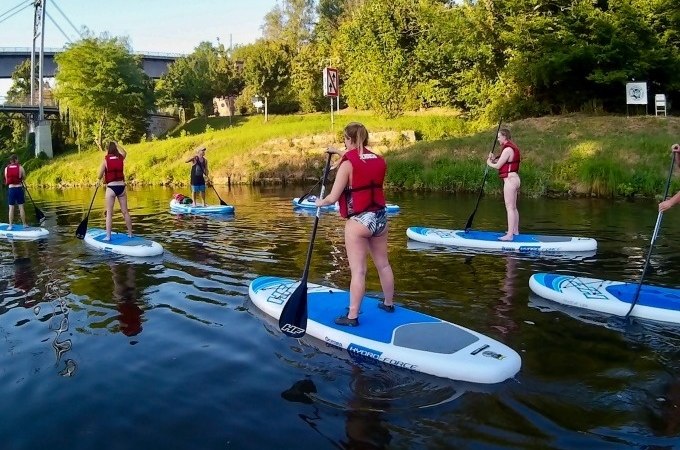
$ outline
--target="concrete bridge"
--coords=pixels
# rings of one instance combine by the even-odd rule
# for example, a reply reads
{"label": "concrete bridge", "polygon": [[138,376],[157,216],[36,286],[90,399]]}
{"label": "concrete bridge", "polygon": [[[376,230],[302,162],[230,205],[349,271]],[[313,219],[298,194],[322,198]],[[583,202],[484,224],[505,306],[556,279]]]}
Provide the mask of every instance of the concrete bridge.
{"label": "concrete bridge", "polygon": [[[152,78],[160,78],[167,70],[167,66],[183,55],[181,54],[141,52],[135,54],[142,57],[143,68],[146,74]],[[25,60],[30,60],[31,54],[31,48],[7,47],[0,47],[0,79],[5,78],[10,78],[17,65],[21,64]],[[44,50],[44,59],[43,76],[47,78],[55,77],[56,65],[54,61],[54,55],[64,50],[51,48]]]}

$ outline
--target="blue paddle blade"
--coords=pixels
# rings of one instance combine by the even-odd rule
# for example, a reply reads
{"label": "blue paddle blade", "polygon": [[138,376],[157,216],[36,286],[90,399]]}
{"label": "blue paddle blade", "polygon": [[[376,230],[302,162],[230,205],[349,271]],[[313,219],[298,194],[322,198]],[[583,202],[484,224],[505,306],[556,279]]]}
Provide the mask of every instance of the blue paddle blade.
{"label": "blue paddle blade", "polygon": [[307,309],[307,283],[304,279],[291,295],[283,308],[279,321],[279,327],[283,333],[290,337],[299,338],[303,337],[306,332],[308,314]]}

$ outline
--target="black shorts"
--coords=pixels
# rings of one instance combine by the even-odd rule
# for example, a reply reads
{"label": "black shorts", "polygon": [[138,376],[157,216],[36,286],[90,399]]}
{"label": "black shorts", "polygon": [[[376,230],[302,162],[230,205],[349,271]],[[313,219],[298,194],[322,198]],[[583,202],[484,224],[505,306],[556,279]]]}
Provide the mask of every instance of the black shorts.
{"label": "black shorts", "polygon": [[116,197],[120,197],[124,194],[125,190],[125,185],[115,185],[111,186],[107,186],[107,188],[111,189],[114,193]]}

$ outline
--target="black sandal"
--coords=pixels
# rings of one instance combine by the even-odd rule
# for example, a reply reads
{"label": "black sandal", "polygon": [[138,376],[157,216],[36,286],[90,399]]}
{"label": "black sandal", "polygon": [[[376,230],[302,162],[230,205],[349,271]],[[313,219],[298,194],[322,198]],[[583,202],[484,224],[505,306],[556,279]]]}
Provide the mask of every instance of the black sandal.
{"label": "black sandal", "polygon": [[350,327],[358,326],[359,324],[358,318],[351,319],[346,316],[340,316],[334,320],[335,324],[343,326],[352,326]]}
{"label": "black sandal", "polygon": [[378,308],[379,308],[386,312],[390,313],[394,313],[395,312],[395,308],[394,304],[390,305],[386,305],[384,302],[380,302],[379,304],[378,302]]}

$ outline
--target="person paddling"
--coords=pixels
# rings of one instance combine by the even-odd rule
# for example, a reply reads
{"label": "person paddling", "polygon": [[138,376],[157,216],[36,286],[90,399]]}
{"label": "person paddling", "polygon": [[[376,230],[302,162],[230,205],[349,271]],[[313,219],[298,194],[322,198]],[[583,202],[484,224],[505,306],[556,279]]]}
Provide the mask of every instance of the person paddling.
{"label": "person paddling", "polygon": [[387,245],[388,229],[383,184],[386,172],[386,164],[383,158],[374,153],[368,147],[368,132],[362,124],[354,122],[347,125],[344,130],[345,152],[331,147],[325,151],[341,156],[336,177],[330,194],[322,199],[315,202],[317,207],[332,205],[338,200],[341,216],[348,219],[345,225],[345,245],[351,273],[350,294],[350,303],[348,313],[335,319],[336,324],[346,326],[359,326],[358,315],[365,291],[366,261],[369,252],[378,272],[385,300],[377,305],[384,311],[391,313],[396,309],[393,303],[394,287],[394,276],[389,262]]}
{"label": "person paddling", "polygon": [[99,168],[98,179],[99,184],[103,178],[106,185],[105,196],[106,218],[106,234],[105,241],[110,241],[111,237],[114,204],[117,198],[126,224],[129,238],[133,236],[131,218],[128,210],[126,192],[126,186],[124,174],[124,161],[126,157],[126,151],[118,144],[114,141],[110,141],[107,147],[107,153]]}
{"label": "person paddling", "polygon": [[[663,212],[680,203],[680,190],[674,196],[670,198],[659,203],[658,208],[659,212]],[[672,151],[675,155],[675,159],[680,169],[680,144],[673,144],[672,147]]]}
{"label": "person paddling", "polygon": [[[205,157],[206,147],[202,145],[196,148],[196,155],[186,161],[186,163],[192,163],[190,180],[192,200],[195,206],[206,206],[205,196],[206,186],[206,179],[208,176],[208,163]],[[202,202],[202,205],[197,204],[196,199],[197,192],[201,198]]]}
{"label": "person paddling", "polygon": [[517,207],[517,202],[520,185],[519,169],[520,165],[520,149],[511,140],[511,135],[510,130],[503,128],[499,131],[497,138],[501,148],[501,153],[497,160],[491,152],[487,159],[487,165],[499,171],[499,176],[504,182],[503,193],[507,216],[508,229],[506,234],[498,239],[502,241],[512,241],[515,235],[519,235],[519,213]]}
{"label": "person paddling", "polygon": [[12,230],[13,224],[15,205],[18,206],[20,218],[24,227],[28,227],[26,220],[24,205],[25,201],[24,191],[22,183],[26,176],[24,168],[19,164],[19,160],[17,154],[12,154],[9,159],[9,163],[5,168],[4,174],[5,178],[5,183],[8,187],[8,202],[9,206],[8,225],[7,230]]}

